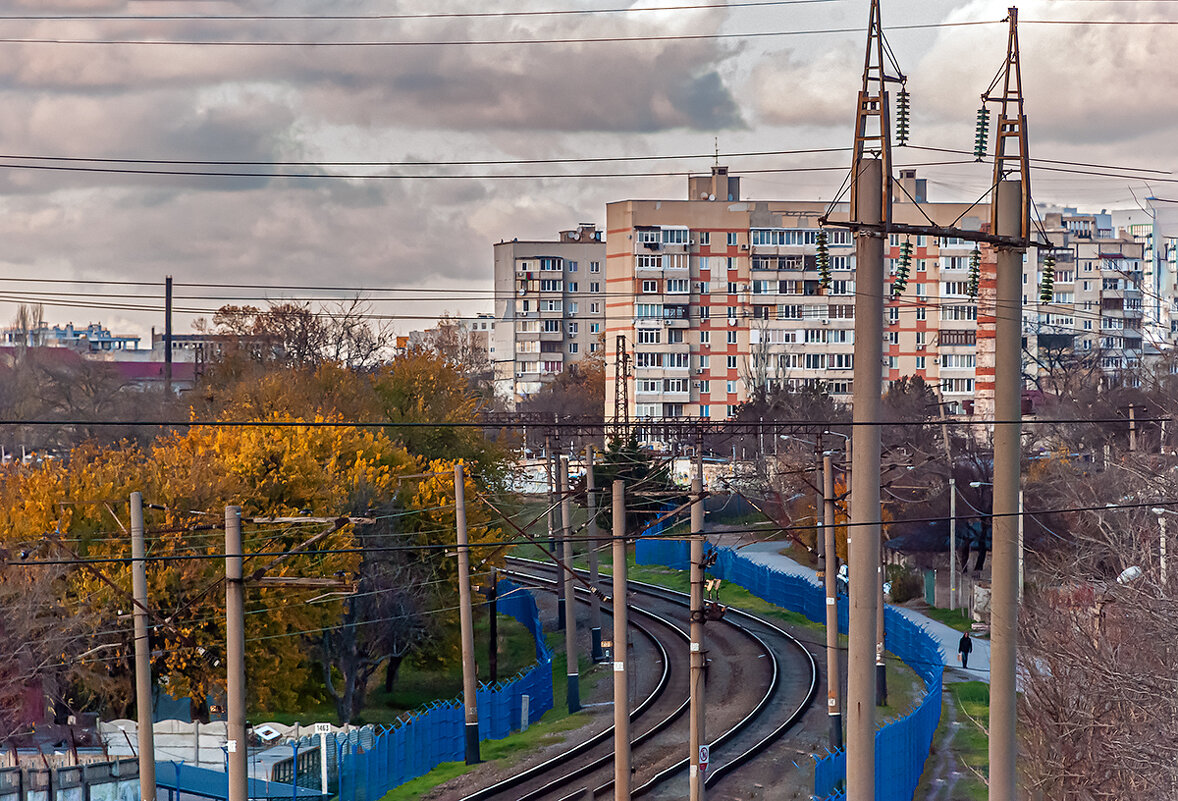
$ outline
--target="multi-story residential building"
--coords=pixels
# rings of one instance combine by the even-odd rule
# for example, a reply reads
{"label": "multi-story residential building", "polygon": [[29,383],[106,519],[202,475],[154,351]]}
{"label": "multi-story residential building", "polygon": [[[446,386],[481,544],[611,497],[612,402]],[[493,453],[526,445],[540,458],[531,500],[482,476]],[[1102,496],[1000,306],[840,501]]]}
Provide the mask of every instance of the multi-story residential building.
{"label": "multi-story residential building", "polygon": [[545,382],[600,348],[606,316],[605,240],[595,224],[581,223],[574,229],[561,232],[555,241],[504,241],[494,245],[495,326],[493,336],[496,389],[510,406],[539,391]]}
{"label": "multi-story residential building", "polygon": [[[829,211],[846,219],[846,204],[830,209],[825,202],[740,200],[740,179],[718,165],[709,176],[689,177],[687,200],[628,200],[607,204],[606,370],[609,387],[614,387],[619,336],[633,356],[633,383],[629,387],[630,415],[726,418],[760,386],[820,385],[834,396],[849,401],[853,385],[855,262],[853,239],[846,229],[826,227],[832,275],[829,289],[822,289],[817,266],[818,218]],[[974,246],[966,241],[911,236],[911,272],[905,289],[886,304],[884,382],[917,374],[941,389],[942,398],[956,411],[969,411],[975,390],[978,304],[969,294],[969,259]],[[924,182],[905,170],[892,215],[897,222],[949,224],[979,231],[988,216],[988,206],[926,202]],[[896,272],[905,238],[893,235],[886,245],[887,267]],[[993,257],[983,248],[982,271],[993,270]],[[607,414],[612,414],[613,392],[607,392]]]}
{"label": "multi-story residential building", "polygon": [[[1123,375],[1131,382],[1143,358],[1170,344],[1167,310],[1164,317],[1158,308],[1171,308],[1173,291],[1151,292],[1157,268],[1149,265],[1148,244],[1128,231],[1116,229],[1110,214],[1080,214],[1071,209],[1043,214],[1044,234],[1057,246],[1054,283],[1051,302],[1044,302],[1039,296],[1047,250],[1030,250],[1024,264],[1024,291],[1025,375],[1041,378],[1074,362],[1094,364],[1112,376]],[[1151,299],[1157,299],[1152,319],[1146,319]]]}
{"label": "multi-story residential building", "polygon": [[494,343],[495,319],[493,315],[483,313],[471,318],[442,318],[433,328],[411,331],[398,341],[398,352],[413,350],[448,351],[472,364],[492,364],[494,360]]}

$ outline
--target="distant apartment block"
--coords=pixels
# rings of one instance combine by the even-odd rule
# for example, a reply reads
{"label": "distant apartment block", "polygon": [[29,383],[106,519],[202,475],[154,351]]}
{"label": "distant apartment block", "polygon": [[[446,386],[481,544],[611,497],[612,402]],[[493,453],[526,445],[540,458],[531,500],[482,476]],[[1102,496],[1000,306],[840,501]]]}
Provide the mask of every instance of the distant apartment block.
{"label": "distant apartment block", "polygon": [[494,340],[495,320],[492,314],[479,314],[472,318],[443,318],[432,328],[410,332],[404,337],[399,337],[398,350],[405,351],[417,349],[451,353],[464,359],[471,364],[484,363],[491,365],[494,359]]}
{"label": "distant apartment block", "polygon": [[[1113,379],[1135,384],[1142,362],[1172,345],[1173,272],[1165,262],[1152,262],[1152,238],[1114,227],[1110,213],[1082,214],[1069,210],[1043,214],[1044,233],[1062,250],[1055,250],[1054,282],[1050,302],[1038,295],[1048,251],[1030,250],[1024,263],[1023,328],[1025,335],[1024,373],[1034,379],[1077,362],[1094,364]],[[1172,251],[1173,243],[1162,239],[1162,248]]]}
{"label": "distant apartment block", "polygon": [[560,232],[556,240],[529,241],[519,240],[504,241],[494,245],[494,267],[495,325],[493,338],[496,389],[511,407],[540,390],[546,382],[598,349],[605,325],[606,283],[605,266],[606,246],[602,234],[593,223],[581,223],[577,228]]}
{"label": "distant apartment block", "polygon": [[[606,305],[607,413],[611,415],[619,334],[633,358],[633,383],[628,388],[631,416],[731,417],[757,387],[819,387],[848,403],[853,387],[855,259],[853,238],[846,229],[826,227],[833,280],[824,290],[818,270],[819,217],[828,211],[828,204],[815,201],[740,200],[740,179],[718,165],[709,176],[690,177],[687,200],[628,200],[607,204],[607,300]],[[970,412],[976,387],[978,303],[969,293],[969,262],[973,244],[964,240],[910,237],[911,265],[907,286],[893,298],[889,280],[884,325],[884,383],[917,374],[937,388],[951,412]],[[926,202],[925,185],[911,170],[900,175],[893,215],[898,222],[952,224],[978,231],[988,219],[988,206]],[[886,268],[894,275],[905,238],[893,235],[885,244]],[[994,256],[983,248],[981,271],[992,275]],[[844,203],[832,211],[846,219]]]}

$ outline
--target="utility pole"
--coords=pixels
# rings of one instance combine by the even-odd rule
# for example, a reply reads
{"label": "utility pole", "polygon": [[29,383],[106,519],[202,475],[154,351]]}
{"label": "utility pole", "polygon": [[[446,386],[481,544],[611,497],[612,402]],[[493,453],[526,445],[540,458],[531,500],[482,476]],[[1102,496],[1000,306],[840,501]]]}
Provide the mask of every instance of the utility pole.
{"label": "utility pole", "polygon": [[[851,518],[848,530],[848,557],[850,577],[850,610],[848,661],[847,736],[848,754],[847,765],[848,801],[875,801],[875,713],[876,675],[874,664],[878,594],[877,583],[880,552],[880,403],[882,383],[883,242],[882,235],[863,231],[856,235],[858,291],[855,300],[855,352],[856,376],[853,388],[853,453],[850,503]],[[859,220],[879,224],[881,216],[882,163],[877,159],[862,159],[857,178],[860,199]]]}
{"label": "utility pole", "polygon": [[469,765],[480,763],[476,679],[474,656],[473,615],[471,598],[469,552],[465,503],[464,465],[460,462],[454,466],[454,482],[456,509],[456,532],[458,571],[460,626],[462,655],[463,694],[465,729],[465,762]]}
{"label": "utility pole", "polygon": [[586,488],[589,542],[588,560],[591,586],[595,590],[591,595],[590,622],[591,638],[591,658],[595,664],[604,661],[602,645],[601,606],[598,594],[600,581],[599,564],[599,551],[600,544],[597,520],[597,502],[594,472],[594,446],[590,444],[586,449]]}
{"label": "utility pole", "polygon": [[1167,583],[1167,545],[1166,522],[1163,516],[1158,515],[1159,533],[1159,583],[1164,589]]}
{"label": "utility pole", "polygon": [[579,711],[581,707],[579,696],[579,663],[576,640],[577,634],[575,603],[575,594],[573,584],[573,554],[571,508],[571,498],[568,489],[569,462],[567,456],[561,455],[559,462],[558,489],[561,499],[561,510],[563,533],[563,549],[562,558],[564,569],[560,571],[564,593],[564,602],[566,623],[565,630],[567,693],[568,712],[573,713]]}
{"label": "utility pole", "polygon": [[[546,437],[545,441],[548,481],[548,502],[547,521],[550,552],[559,558],[561,552],[559,546],[556,530],[558,526],[556,519],[558,505],[556,467],[554,456],[551,447],[551,437]],[[557,581],[557,628],[562,631],[565,627],[565,616],[566,612],[564,603],[565,593],[563,581]]]}
{"label": "utility pole", "polygon": [[888,705],[888,694],[885,655],[885,615],[886,605],[884,599],[884,585],[886,574],[882,559],[877,565],[878,580],[877,584],[878,600],[876,610],[876,646],[875,650],[876,668],[876,706],[884,706]]}
{"label": "utility pole", "polygon": [[[816,529],[815,549],[817,558],[817,572],[824,575],[827,563],[826,554],[824,525],[825,513],[825,494],[823,482],[824,458],[823,437],[820,432],[815,445],[816,473],[816,483],[818,490],[816,494],[814,517]],[[775,441],[779,438],[775,435]]]}
{"label": "utility pole", "polygon": [[1137,433],[1135,417],[1135,406],[1131,404],[1128,408],[1129,428],[1129,452],[1136,452],[1137,448]]}
{"label": "utility pole", "polygon": [[628,617],[625,503],[625,482],[621,479],[613,481],[612,492],[613,540],[612,545],[614,696],[615,756],[615,801],[631,801],[631,754],[627,662],[628,655],[627,622]]}
{"label": "utility pole", "polygon": [[132,575],[134,646],[138,753],[141,801],[156,801],[155,760],[152,703],[152,682],[147,614],[146,556],[142,496],[140,492],[132,492],[130,498],[131,533],[132,545]]}
{"label": "utility pole", "polygon": [[704,641],[704,539],[703,488],[701,479],[693,479],[691,489],[693,502],[691,508],[690,569],[690,670],[689,801],[703,801],[705,796],[705,776],[701,770],[700,747],[707,744],[705,737],[705,698],[706,652]]}
{"label": "utility pole", "polygon": [[957,490],[954,476],[949,477],[949,516],[949,610],[955,610],[957,605],[957,566],[956,547],[957,543],[956,536],[957,527],[956,508],[956,500]]}
{"label": "utility pole", "polygon": [[857,269],[855,314],[852,457],[848,558],[850,578],[847,718],[847,801],[875,801],[875,710],[876,672],[873,665],[879,597],[878,574],[880,559],[880,480],[884,281],[884,238],[891,219],[892,191],[888,81],[902,83],[904,79],[887,75],[879,0],[872,0],[862,83],[857,100],[854,148],[850,186],[850,222],[858,227],[855,231]]}
{"label": "utility pole", "polygon": [[498,660],[497,589],[497,569],[493,566],[489,568],[488,606],[489,619],[488,624],[489,632],[488,655],[490,684],[497,683],[498,665]]}
{"label": "utility pole", "polygon": [[172,396],[173,358],[172,302],[173,296],[173,278],[169,274],[165,280],[165,311],[164,354],[165,387],[169,400]]}
{"label": "utility pole", "polygon": [[1018,561],[1018,575],[1017,584],[1018,590],[1017,601],[1020,606],[1023,601],[1025,575],[1024,577],[1025,565],[1024,532],[1025,525],[1024,520],[1024,493],[1021,488],[1018,493],[1017,541]]}
{"label": "utility pole", "polygon": [[826,555],[824,578],[826,598],[826,661],[828,692],[827,706],[830,749],[838,750],[843,747],[841,704],[841,671],[839,661],[837,590],[836,579],[838,564],[835,530],[835,492],[832,460],[830,454],[823,454],[823,489],[824,523],[823,527]]}
{"label": "utility pole", "polygon": [[[1017,801],[1016,658],[1018,611],[1018,528],[1021,461],[1021,379],[1022,259],[1030,232],[1030,178],[1026,120],[1024,113],[1017,29],[1017,8],[1008,11],[1009,33],[1005,66],[991,88],[1002,82],[1001,92],[993,97],[988,90],[983,99],[1000,101],[1002,109],[998,122],[994,167],[995,202],[992,207],[992,232],[1024,243],[998,245],[995,306],[995,392],[992,583],[991,606],[991,700],[989,714],[989,801]],[[1012,180],[1008,175],[1016,170],[1022,180]],[[1014,144],[1015,153],[1007,153],[1007,144]]]}
{"label": "utility pole", "polygon": [[[1021,356],[1021,255],[1013,249],[1003,249],[998,252],[996,316],[994,460],[991,622],[990,801],[1016,801],[1016,717],[1015,654],[1017,635],[1018,561],[1018,503],[1020,470]],[[997,186],[999,224],[1002,233],[1017,234],[1020,182],[1003,180]]]}
{"label": "utility pole", "polygon": [[245,663],[243,553],[241,530],[241,510],[239,506],[227,506],[225,510],[226,607],[227,715],[227,780],[228,784],[227,801],[248,801],[248,744],[246,737]]}

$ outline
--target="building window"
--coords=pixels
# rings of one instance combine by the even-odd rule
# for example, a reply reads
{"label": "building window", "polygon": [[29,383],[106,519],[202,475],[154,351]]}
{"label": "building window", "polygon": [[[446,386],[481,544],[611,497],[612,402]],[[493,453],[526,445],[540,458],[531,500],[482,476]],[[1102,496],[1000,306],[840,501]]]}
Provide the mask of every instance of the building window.
{"label": "building window", "polygon": [[727,417],[731,418],[736,416],[738,407],[737,405],[730,404],[726,406],[726,411]]}
{"label": "building window", "polygon": [[737,355],[730,355],[726,357],[727,361],[727,368],[730,370],[737,369]]}
{"label": "building window", "polygon": [[916,331],[916,344],[921,345],[926,345],[926,333],[923,331]]}
{"label": "building window", "polygon": [[658,282],[654,280],[642,280],[642,292],[647,294],[654,293],[658,293]]}
{"label": "building window", "polygon": [[569,315],[575,315],[578,311],[578,302],[574,301],[569,301],[567,310]]}
{"label": "building window", "polygon": [[926,357],[922,356],[916,356],[916,368],[920,370],[926,369]]}
{"label": "building window", "polygon": [[637,338],[638,344],[659,344],[661,340],[661,329],[656,329],[640,328],[637,332]]}
{"label": "building window", "polygon": [[591,302],[589,308],[591,314],[601,314],[601,306],[600,302]]}
{"label": "building window", "polygon": [[899,321],[899,308],[894,306],[888,307],[888,318],[889,324],[897,324]]}
{"label": "building window", "polygon": [[640,303],[636,305],[636,316],[639,318],[662,318],[662,304],[648,304]]}
{"label": "building window", "polygon": [[728,232],[726,236],[727,238],[727,247],[733,247],[737,246],[737,232]]}
{"label": "building window", "polygon": [[700,331],[700,344],[710,344],[710,331]]}
{"label": "building window", "polygon": [[927,319],[927,308],[923,306],[918,306],[915,311],[916,312],[915,317],[917,321],[922,321]]}
{"label": "building window", "polygon": [[726,383],[726,392],[729,394],[735,394],[737,390],[736,385],[736,381],[732,380],[728,380]]}
{"label": "building window", "polygon": [[699,234],[699,241],[700,245],[705,246],[710,246],[710,232],[705,231],[701,231]]}
{"label": "building window", "polygon": [[711,391],[710,386],[710,380],[704,380],[700,382],[699,387],[701,394],[710,394]]}
{"label": "building window", "polygon": [[567,330],[569,334],[577,334],[579,330],[579,323],[575,322],[569,322],[567,325]]}
{"label": "building window", "polygon": [[600,292],[600,282],[590,282],[590,292],[595,293]]}
{"label": "building window", "polygon": [[898,369],[898,358],[895,356],[888,356],[888,365],[889,369]]}
{"label": "building window", "polygon": [[710,405],[700,405],[700,418],[710,418]]}
{"label": "building window", "polygon": [[593,342],[589,346],[590,353],[596,353],[599,349],[599,343]]}
{"label": "building window", "polygon": [[597,261],[591,261],[589,271],[592,273],[600,273],[600,263]]}
{"label": "building window", "polygon": [[726,339],[727,339],[727,344],[737,344],[737,331],[728,331]]}
{"label": "building window", "polygon": [[568,345],[568,352],[571,354],[575,354],[579,352],[579,348],[578,343],[574,342]]}
{"label": "building window", "polygon": [[577,272],[578,268],[578,263],[575,261],[566,261],[566,267],[568,272]]}
{"label": "building window", "polygon": [[684,333],[683,329],[668,329],[668,343],[673,344],[682,344],[684,341]]}
{"label": "building window", "polygon": [[710,356],[706,355],[698,355],[699,368],[701,371],[705,371],[709,369],[710,365]]}
{"label": "building window", "polygon": [[699,317],[701,320],[710,318],[710,307],[706,305],[701,305],[699,308]]}
{"label": "building window", "polygon": [[732,270],[736,269],[736,262],[735,258],[731,257],[727,257],[727,269]]}
{"label": "building window", "polygon": [[738,308],[733,306],[727,306],[727,317],[730,319],[734,319],[738,317]]}
{"label": "building window", "polygon": [[550,320],[543,320],[544,332],[550,333],[554,332],[559,333],[560,329],[560,320],[548,319]]}
{"label": "building window", "polygon": [[578,283],[571,281],[567,283],[567,291],[574,293],[578,291]]}

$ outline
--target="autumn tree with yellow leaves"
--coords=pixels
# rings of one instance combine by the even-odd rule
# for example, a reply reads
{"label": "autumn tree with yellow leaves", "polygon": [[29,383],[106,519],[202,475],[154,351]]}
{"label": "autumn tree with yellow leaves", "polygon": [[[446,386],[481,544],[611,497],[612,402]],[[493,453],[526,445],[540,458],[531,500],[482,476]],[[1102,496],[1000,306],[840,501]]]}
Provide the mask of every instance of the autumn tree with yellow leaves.
{"label": "autumn tree with yellow leaves", "polygon": [[[381,430],[341,425],[323,415],[306,420],[277,413],[263,419],[269,426],[204,426],[165,436],[149,447],[77,448],[68,460],[9,471],[0,482],[0,534],[8,551],[25,551],[30,562],[66,558],[90,563],[73,567],[62,583],[61,602],[90,623],[86,657],[56,659],[59,673],[85,692],[80,696],[114,714],[127,714],[132,687],[130,572],[127,505],[130,492],[140,490],[147,502],[148,584],[154,675],[172,696],[190,696],[204,704],[220,695],[224,679],[223,506],[241,505],[246,554],[280,554],[292,549],[333,524],[252,522],[254,518],[372,516],[382,538],[428,547],[453,540],[452,464],[423,462]],[[353,638],[377,666],[405,649],[382,647],[386,621],[357,618],[359,596],[393,568],[409,586],[433,580],[431,592],[413,598],[412,617],[445,619],[454,600],[452,567],[441,548],[361,554],[369,533],[346,521],[324,539],[273,568],[267,576],[335,577],[356,587],[356,593],[324,593],[322,589],[247,586],[246,631],[250,703],[261,708],[296,708],[349,681],[355,687],[345,703],[337,697],[341,719],[351,718],[361,706],[366,675],[330,646],[346,628],[366,630]],[[470,529],[476,539],[499,536],[475,515]],[[246,557],[246,577],[273,559],[269,555]]]}

